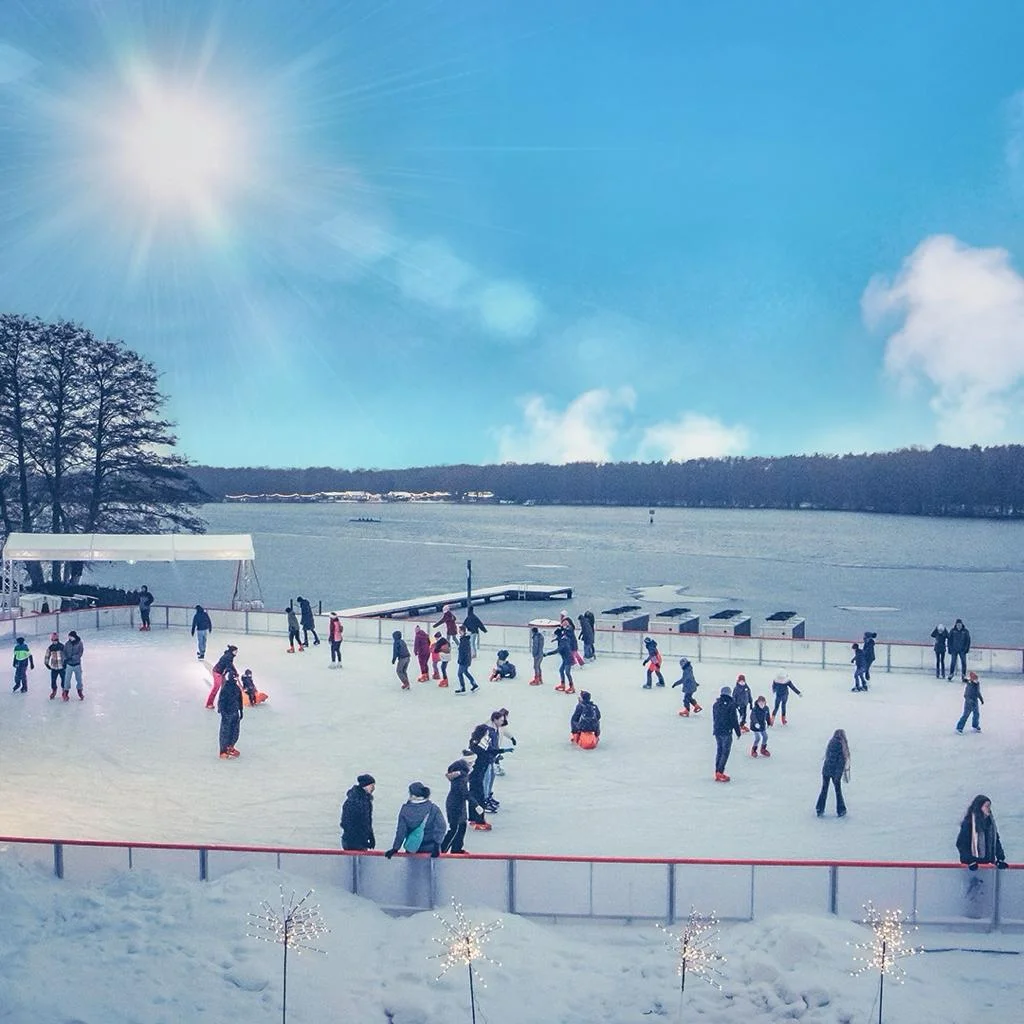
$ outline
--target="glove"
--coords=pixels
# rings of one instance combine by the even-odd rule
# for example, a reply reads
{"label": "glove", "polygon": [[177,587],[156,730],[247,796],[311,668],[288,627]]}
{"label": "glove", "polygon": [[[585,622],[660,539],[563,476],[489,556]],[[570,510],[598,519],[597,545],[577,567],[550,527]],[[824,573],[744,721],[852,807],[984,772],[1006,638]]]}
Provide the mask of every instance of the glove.
{"label": "glove", "polygon": [[970,862],[968,866],[968,870],[973,872],[978,870],[978,862],[974,861],[975,862]]}
{"label": "glove", "polygon": [[514,748],[517,744],[517,740],[513,737],[509,737],[509,740]]}
{"label": "glove", "polygon": [[397,851],[394,849],[390,849],[384,853],[386,859],[390,860],[394,856]]}
{"label": "glove", "polygon": [[1007,864],[1005,860],[1001,860],[996,863],[997,869],[1007,869]]}
{"label": "glove", "polygon": [[244,712],[240,710],[239,717],[240,722],[244,717]]}
{"label": "glove", "polygon": [[435,846],[432,850],[430,854],[431,858],[435,858],[439,857],[440,853],[439,848]]}
{"label": "glove", "polygon": [[469,749],[464,749],[462,752],[463,756],[473,756],[473,751]]}

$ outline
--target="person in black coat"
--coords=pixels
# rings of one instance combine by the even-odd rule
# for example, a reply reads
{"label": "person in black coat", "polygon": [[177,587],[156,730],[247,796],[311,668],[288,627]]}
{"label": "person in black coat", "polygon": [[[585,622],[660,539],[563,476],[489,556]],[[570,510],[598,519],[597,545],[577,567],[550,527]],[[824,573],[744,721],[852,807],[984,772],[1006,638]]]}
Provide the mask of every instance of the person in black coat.
{"label": "person in black coat", "polygon": [[446,774],[450,786],[445,805],[448,828],[441,845],[441,853],[465,854],[464,839],[468,824],[467,808],[470,797],[468,780],[470,773],[470,765],[461,758],[449,765]]}
{"label": "person in black coat", "polygon": [[963,683],[967,681],[966,657],[969,652],[971,644],[971,637],[962,620],[958,618],[947,636],[947,649],[950,656],[949,672],[948,679],[951,681],[955,675],[958,657],[960,662],[962,679]]}
{"label": "person in black coat", "polygon": [[399,629],[392,632],[393,646],[393,652],[391,661],[400,680],[402,690],[411,689],[408,674],[408,668],[411,658],[408,646]]}
{"label": "person in black coat", "polygon": [[470,682],[472,692],[479,688],[470,670],[473,656],[471,635],[467,632],[467,628],[463,625],[459,627],[457,654],[457,676],[459,687],[453,692],[457,694],[466,692],[466,679]]}
{"label": "person in black coat", "polygon": [[470,605],[467,610],[467,614],[464,620],[463,625],[470,635],[472,652],[474,656],[478,653],[479,647],[479,633],[487,633],[487,628]]}
{"label": "person in black coat", "polygon": [[771,724],[769,711],[766,698],[761,694],[750,709],[750,728],[753,739],[751,754],[752,758],[758,756],[759,743],[761,757],[771,757],[770,751],[767,746],[767,729]]}
{"label": "person in black coat", "polygon": [[770,724],[774,726],[781,709],[781,725],[787,725],[787,707],[790,689],[800,697],[801,693],[785,673],[781,672],[774,677],[772,688],[774,699],[774,705],[771,717]]}
{"label": "person in black coat", "polygon": [[875,652],[875,641],[877,637],[877,633],[872,631],[866,631],[863,635],[863,645],[865,668],[864,677],[866,681],[870,681],[870,669],[876,657]]}
{"label": "person in black coat", "polygon": [[834,786],[836,798],[837,817],[845,817],[847,810],[842,791],[842,781],[850,782],[850,753],[845,730],[837,729],[828,743],[822,768],[822,785],[816,805],[816,813],[818,817],[823,817],[830,783]]}
{"label": "person in black coat", "polygon": [[595,617],[592,611],[587,610],[578,617],[580,626],[579,635],[583,645],[583,655],[585,660],[592,661],[596,659],[595,640]]}
{"label": "person in black coat", "polygon": [[237,671],[231,663],[225,670],[222,684],[217,700],[217,710],[220,716],[219,742],[221,759],[236,758],[241,754],[235,746],[240,732],[240,723],[243,717],[243,704],[242,691],[239,684]]}
{"label": "person in black coat", "polygon": [[315,621],[310,602],[302,596],[296,598],[300,608],[300,622],[303,632],[303,646],[309,647],[308,635],[312,633],[314,646],[319,645],[320,641],[315,628]]}
{"label": "person in black coat", "polygon": [[733,735],[740,737],[741,733],[736,706],[730,686],[723,686],[720,695],[712,707],[713,717],[713,731],[716,741],[715,781],[728,782],[731,778],[724,772],[731,750]]}
{"label": "person in black coat", "polygon": [[345,800],[342,806],[340,822],[342,850],[371,850],[376,847],[372,821],[373,807],[373,794],[375,787],[375,778],[368,774],[362,774],[357,777],[357,783],[347,791]]}
{"label": "person in black coat", "polygon": [[930,634],[934,642],[935,664],[935,670],[936,678],[941,678],[945,677],[947,644],[948,632],[943,624],[938,624]]}
{"label": "person in black coat", "polygon": [[468,746],[468,753],[475,757],[468,780],[470,810],[469,817],[472,829],[490,831],[492,826],[486,821],[484,808],[487,801],[486,792],[486,776],[497,754],[491,730],[487,722],[476,726],[472,732]]}
{"label": "person in black coat", "polygon": [[205,657],[208,637],[212,629],[212,623],[208,612],[200,605],[196,605],[191,625],[191,635],[195,637],[198,633],[197,644],[197,658],[202,661]]}
{"label": "person in black coat", "polygon": [[575,709],[571,717],[570,728],[573,743],[580,743],[580,733],[592,733],[595,738],[595,743],[600,740],[601,728],[601,713],[599,707],[593,702],[591,694],[587,691],[582,691]]}
{"label": "person in black coat", "polygon": [[965,685],[963,697],[963,713],[956,726],[956,731],[961,734],[968,718],[972,717],[972,730],[980,733],[980,714],[979,705],[984,703],[984,699],[981,693],[979,680],[975,672],[971,671],[968,675],[968,679]]}
{"label": "person in black coat", "polygon": [[991,802],[987,796],[979,794],[971,802],[962,821],[956,842],[960,862],[968,866],[969,870],[976,871],[979,864],[995,864],[997,868],[1003,869],[1007,867],[1005,855],[994,819],[991,813]]}
{"label": "person in black coat", "polygon": [[555,651],[546,652],[545,657],[557,654],[560,658],[559,673],[559,683],[554,689],[559,692],[576,693],[572,673],[574,662],[570,635],[568,630],[560,626],[554,629],[554,638],[557,646]]}

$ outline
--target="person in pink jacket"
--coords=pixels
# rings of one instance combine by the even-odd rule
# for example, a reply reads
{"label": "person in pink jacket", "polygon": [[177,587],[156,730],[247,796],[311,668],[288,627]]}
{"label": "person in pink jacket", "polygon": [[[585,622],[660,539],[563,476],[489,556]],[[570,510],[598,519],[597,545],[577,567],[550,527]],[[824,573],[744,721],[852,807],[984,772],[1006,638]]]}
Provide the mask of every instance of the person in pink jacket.
{"label": "person in pink jacket", "polygon": [[340,668],[342,663],[341,652],[341,647],[343,640],[343,625],[337,613],[331,613],[328,628],[328,636],[330,647],[332,669],[336,665]]}

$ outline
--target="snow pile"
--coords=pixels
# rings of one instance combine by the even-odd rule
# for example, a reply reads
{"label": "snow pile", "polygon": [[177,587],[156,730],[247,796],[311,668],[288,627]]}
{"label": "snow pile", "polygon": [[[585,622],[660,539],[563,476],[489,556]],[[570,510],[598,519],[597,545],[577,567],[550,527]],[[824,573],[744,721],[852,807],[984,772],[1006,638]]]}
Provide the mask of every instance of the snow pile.
{"label": "snow pile", "polygon": [[[302,896],[309,884],[301,877],[249,867],[207,884],[141,872],[113,873],[103,882],[84,885],[54,879],[41,870],[12,864],[0,857],[0,1018],[21,1024],[169,1024],[197,1020],[277,1022],[281,1014],[281,948],[247,937],[248,917],[264,899],[276,906],[281,886]],[[644,1020],[677,1020],[680,990],[674,954],[655,927],[550,926],[466,907],[471,922],[503,920],[484,950],[501,965],[480,964],[487,987],[478,989],[479,1020],[492,1024],[536,1022],[634,1024]],[[328,955],[289,956],[288,1019],[296,1024],[319,1024],[331,1020],[387,1024],[448,1024],[470,1020],[466,971],[458,967],[437,983],[440,925],[430,913],[394,919],[358,897],[324,888],[314,894],[330,932],[318,942]],[[714,1023],[802,1021],[812,1024],[853,1024],[868,1020],[878,984],[873,976],[852,977],[852,942],[865,940],[865,928],[833,919],[794,915],[723,928],[719,949],[726,958],[720,992],[694,979],[687,981],[684,1018]],[[982,1005],[993,1020],[1020,1019],[1024,998],[1019,957],[945,953],[907,959],[908,981],[904,987],[886,986],[886,1020],[957,1024],[976,1018]],[[991,944],[1020,951],[1020,937],[971,937],[970,945]],[[958,940],[927,933],[930,945],[956,945]]]}

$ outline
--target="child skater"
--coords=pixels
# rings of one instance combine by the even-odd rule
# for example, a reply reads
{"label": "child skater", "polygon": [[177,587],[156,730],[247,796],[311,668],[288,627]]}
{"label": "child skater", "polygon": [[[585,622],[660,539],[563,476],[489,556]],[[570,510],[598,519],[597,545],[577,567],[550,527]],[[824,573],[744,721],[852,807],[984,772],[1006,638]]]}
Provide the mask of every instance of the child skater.
{"label": "child skater", "polygon": [[509,651],[502,649],[497,652],[497,662],[489,678],[490,681],[513,679],[516,677],[516,666],[509,661]]}
{"label": "child skater", "polygon": [[984,704],[977,674],[971,670],[968,674],[968,681],[965,685],[963,700],[963,713],[956,726],[956,731],[961,734],[969,716],[972,718],[972,727],[975,732],[981,732],[979,704]]}
{"label": "child skater", "polygon": [[650,637],[645,637],[644,642],[647,652],[642,664],[647,666],[646,681],[643,688],[652,688],[652,676],[656,675],[658,687],[665,687],[665,682],[661,671],[662,657],[656,641]]}
{"label": "child skater", "polygon": [[433,679],[439,681],[438,686],[443,689],[449,686],[447,674],[447,669],[451,654],[451,646],[449,640],[439,631],[434,633],[431,649],[431,658],[433,670]]}
{"label": "child skater", "polygon": [[862,649],[858,643],[852,643],[852,649],[854,653],[850,663],[854,665],[854,685],[850,692],[859,692],[868,690],[866,675],[868,669],[867,656],[866,652]]}
{"label": "child skater", "polygon": [[786,713],[790,689],[800,697],[801,693],[795,686],[785,673],[781,672],[776,675],[772,684],[772,688],[775,700],[769,724],[773,726],[781,708],[781,725],[787,725]]}
{"label": "child skater", "polygon": [[767,746],[767,729],[771,724],[771,718],[767,704],[767,700],[764,695],[760,695],[750,709],[750,730],[753,736],[753,745],[751,751],[751,757],[757,757],[760,743],[760,754],[764,757],[770,757],[771,755]]}
{"label": "child skater", "polygon": [[751,692],[746,682],[744,674],[739,674],[733,689],[733,696],[739,716],[742,734],[750,731],[747,725],[747,713],[753,702]]}
{"label": "child skater", "polygon": [[288,653],[295,653],[296,644],[299,652],[304,652],[304,647],[300,638],[300,628],[298,618],[292,606],[289,605],[285,610],[289,637],[289,646],[287,650]]}
{"label": "child skater", "polygon": [[683,691],[683,707],[679,712],[680,717],[689,717],[692,708],[694,714],[698,713],[703,709],[696,701],[694,695],[699,685],[695,678],[690,660],[684,656],[679,662],[682,673],[681,677],[672,684],[672,688],[682,685]]}

